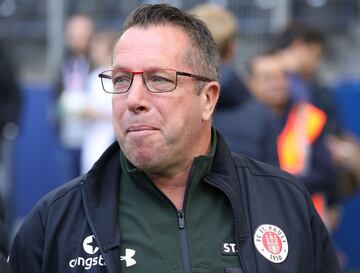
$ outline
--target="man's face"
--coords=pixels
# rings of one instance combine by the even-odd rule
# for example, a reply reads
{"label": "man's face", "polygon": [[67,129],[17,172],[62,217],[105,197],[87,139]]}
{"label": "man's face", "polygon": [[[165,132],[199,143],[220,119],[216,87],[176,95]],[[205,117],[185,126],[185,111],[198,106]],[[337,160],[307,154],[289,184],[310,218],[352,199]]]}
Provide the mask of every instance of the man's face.
{"label": "man's face", "polygon": [[[150,93],[144,84],[141,74],[135,74],[130,90],[124,94],[114,94],[112,99],[113,109],[113,124],[115,133],[121,149],[132,164],[148,173],[157,174],[172,174],[190,165],[194,156],[204,153],[203,148],[211,142],[209,137],[211,113],[213,109],[209,109],[204,92],[211,83],[206,84],[203,91],[200,95],[196,93],[194,79],[187,77],[178,76],[177,88],[173,92],[161,93]],[[136,26],[128,29],[121,37],[115,46],[113,67],[133,71],[141,71],[155,69],[170,69],[197,74],[192,67],[186,64],[185,57],[191,45],[190,39],[182,29],[169,26],[150,26],[145,28]]]}
{"label": "man's face", "polygon": [[269,57],[258,57],[253,61],[252,66],[252,72],[248,80],[249,85],[250,89],[257,99],[270,106],[271,107],[281,107],[287,102],[289,94],[288,89],[288,83],[285,74],[280,65],[275,58]]}

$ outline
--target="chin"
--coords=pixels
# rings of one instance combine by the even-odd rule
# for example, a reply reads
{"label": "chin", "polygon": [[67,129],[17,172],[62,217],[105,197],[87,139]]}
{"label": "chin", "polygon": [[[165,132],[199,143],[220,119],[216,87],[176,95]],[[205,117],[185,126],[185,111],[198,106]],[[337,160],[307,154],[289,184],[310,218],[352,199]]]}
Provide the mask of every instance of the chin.
{"label": "chin", "polygon": [[156,164],[156,159],[153,152],[147,151],[136,151],[132,150],[130,153],[126,153],[124,150],[124,153],[130,162],[136,167],[140,169],[145,170],[153,168]]}

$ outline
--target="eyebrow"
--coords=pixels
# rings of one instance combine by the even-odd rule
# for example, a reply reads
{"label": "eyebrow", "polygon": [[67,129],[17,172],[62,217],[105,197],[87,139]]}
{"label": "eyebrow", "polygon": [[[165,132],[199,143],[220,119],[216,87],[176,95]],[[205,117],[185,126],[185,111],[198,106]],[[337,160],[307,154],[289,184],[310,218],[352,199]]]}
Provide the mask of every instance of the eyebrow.
{"label": "eyebrow", "polygon": [[127,68],[119,66],[112,66],[112,69],[127,69]]}

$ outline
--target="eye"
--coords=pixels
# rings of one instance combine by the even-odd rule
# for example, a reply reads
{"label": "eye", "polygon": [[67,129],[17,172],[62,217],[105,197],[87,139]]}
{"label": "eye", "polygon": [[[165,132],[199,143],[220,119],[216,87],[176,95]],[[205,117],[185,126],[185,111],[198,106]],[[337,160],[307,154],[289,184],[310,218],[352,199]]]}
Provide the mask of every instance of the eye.
{"label": "eye", "polygon": [[169,77],[164,75],[159,75],[155,74],[154,76],[153,74],[150,80],[151,82],[159,84],[164,83],[171,83],[175,82]]}
{"label": "eye", "polygon": [[172,70],[155,70],[153,71],[148,71],[143,74],[147,85],[150,90],[154,92],[165,92],[169,91],[174,90],[174,89],[176,85],[176,72]]}
{"label": "eye", "polygon": [[119,71],[115,72],[117,73],[113,73],[112,77],[113,87],[114,92],[122,93],[127,91],[131,83],[132,79],[132,74],[130,73]]}
{"label": "eye", "polygon": [[131,81],[131,77],[124,75],[119,75],[114,77],[113,78],[113,84],[116,85],[125,85],[130,83]]}
{"label": "eye", "polygon": [[174,84],[176,81],[176,72],[171,70],[153,70],[155,71],[150,71],[145,74],[147,75],[145,75],[148,80],[149,81],[154,84]]}

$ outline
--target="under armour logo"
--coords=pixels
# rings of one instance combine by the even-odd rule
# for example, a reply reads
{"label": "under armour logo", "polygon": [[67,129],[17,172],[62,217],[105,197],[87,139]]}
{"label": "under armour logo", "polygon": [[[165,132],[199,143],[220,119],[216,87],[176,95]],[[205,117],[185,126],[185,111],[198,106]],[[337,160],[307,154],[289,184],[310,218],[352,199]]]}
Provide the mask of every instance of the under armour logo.
{"label": "under armour logo", "polygon": [[129,267],[135,265],[136,263],[135,259],[133,259],[134,255],[135,255],[136,251],[132,249],[125,249],[125,256],[120,256],[120,260],[123,261],[124,259],[126,263],[126,267]]}

